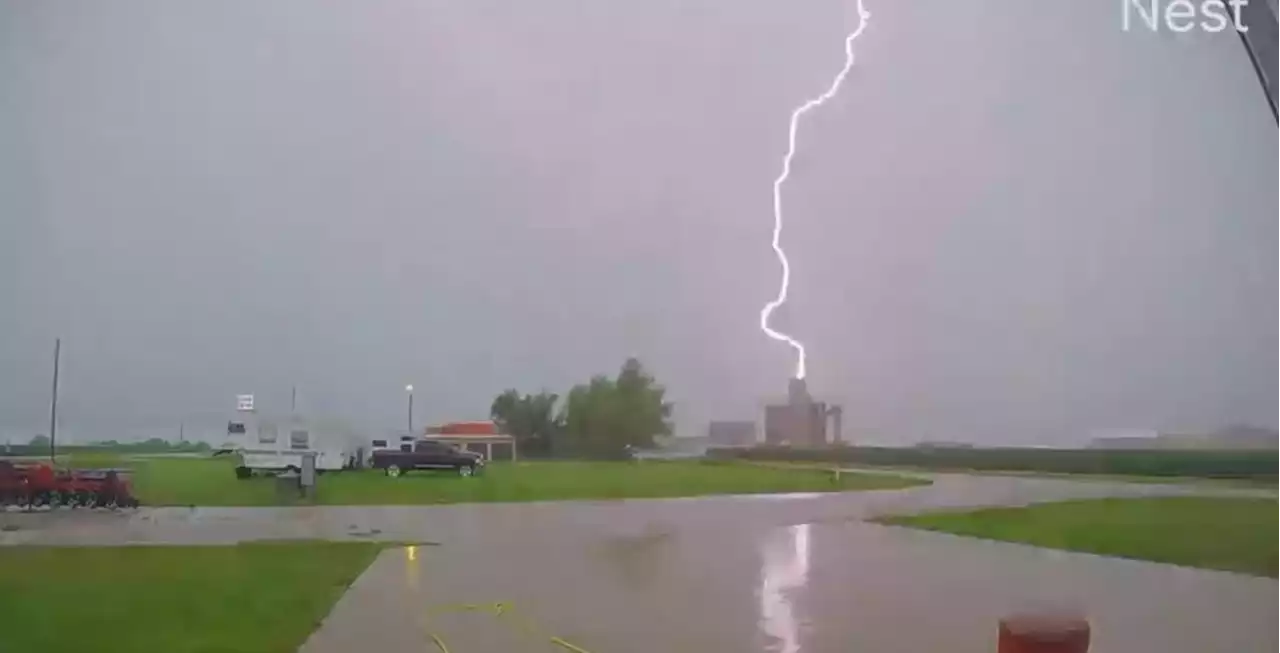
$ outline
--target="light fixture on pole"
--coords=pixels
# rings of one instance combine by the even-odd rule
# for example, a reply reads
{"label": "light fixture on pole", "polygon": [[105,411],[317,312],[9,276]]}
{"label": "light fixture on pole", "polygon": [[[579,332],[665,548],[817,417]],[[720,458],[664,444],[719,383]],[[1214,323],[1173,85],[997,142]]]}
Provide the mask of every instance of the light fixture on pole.
{"label": "light fixture on pole", "polygon": [[408,396],[408,431],[409,435],[413,435],[413,391],[414,389],[412,384],[407,384],[405,387],[405,391]]}

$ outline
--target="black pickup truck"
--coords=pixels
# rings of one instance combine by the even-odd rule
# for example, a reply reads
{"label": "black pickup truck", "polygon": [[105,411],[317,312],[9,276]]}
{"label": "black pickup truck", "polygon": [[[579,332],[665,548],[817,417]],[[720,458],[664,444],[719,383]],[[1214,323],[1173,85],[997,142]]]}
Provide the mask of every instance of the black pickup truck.
{"label": "black pickup truck", "polygon": [[395,477],[414,469],[455,470],[460,476],[469,477],[481,470],[485,463],[483,456],[448,443],[429,440],[416,440],[411,451],[375,450],[371,457],[371,466],[378,469],[383,469],[387,476]]}

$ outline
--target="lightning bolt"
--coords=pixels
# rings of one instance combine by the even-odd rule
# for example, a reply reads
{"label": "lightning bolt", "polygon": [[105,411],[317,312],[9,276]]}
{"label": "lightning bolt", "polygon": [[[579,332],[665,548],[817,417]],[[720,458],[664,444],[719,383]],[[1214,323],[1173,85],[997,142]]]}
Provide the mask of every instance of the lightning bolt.
{"label": "lightning bolt", "polygon": [[773,204],[774,226],[771,245],[782,267],[780,290],[775,299],[766,304],[760,314],[760,328],[770,338],[787,344],[796,351],[797,359],[795,378],[802,379],[806,376],[806,354],[804,345],[791,336],[773,329],[769,326],[769,319],[774,310],[787,301],[790,279],[790,263],[780,243],[783,226],[782,197],[782,187],[790,176],[792,160],[796,152],[797,132],[800,118],[836,95],[854,64],[854,43],[864,30],[871,15],[864,7],[862,0],[857,0],[856,6],[859,16],[859,22],[855,30],[845,37],[845,60],[844,65],[823,93],[806,101],[790,113],[788,149],[783,159],[781,172],[773,183]]}

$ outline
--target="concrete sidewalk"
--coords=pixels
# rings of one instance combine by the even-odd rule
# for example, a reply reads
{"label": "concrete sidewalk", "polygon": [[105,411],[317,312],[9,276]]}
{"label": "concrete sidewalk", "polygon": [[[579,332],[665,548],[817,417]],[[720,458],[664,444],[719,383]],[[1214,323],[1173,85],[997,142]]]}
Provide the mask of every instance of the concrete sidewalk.
{"label": "concrete sidewalk", "polygon": [[[340,653],[375,644],[380,653],[447,650],[451,653],[542,651],[604,653],[781,651],[787,653],[904,652],[993,653],[998,619],[1030,605],[1064,606],[1082,610],[1093,621],[1095,653],[1247,653],[1276,651],[1277,582],[1270,579],[1054,551],[860,523],[835,523],[753,530],[656,531],[623,537],[545,539],[498,542],[463,549],[446,546],[388,550],[353,586],[302,649],[303,653]],[[554,636],[576,648],[558,645]]]}

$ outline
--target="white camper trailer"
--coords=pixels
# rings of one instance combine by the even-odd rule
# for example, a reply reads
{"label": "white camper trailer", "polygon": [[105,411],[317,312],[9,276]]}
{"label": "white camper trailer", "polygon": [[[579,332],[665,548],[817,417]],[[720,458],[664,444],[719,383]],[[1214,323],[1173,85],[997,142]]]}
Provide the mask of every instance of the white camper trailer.
{"label": "white camper trailer", "polygon": [[261,415],[253,407],[252,398],[242,398],[238,402],[238,409],[233,419],[228,423],[228,437],[233,449],[240,458],[240,464],[236,469],[236,477],[245,478],[256,472],[301,471],[304,454],[316,453],[315,468],[320,471],[334,471],[355,467],[360,457],[360,442],[349,429],[336,421],[308,419],[297,415],[277,420]]}

